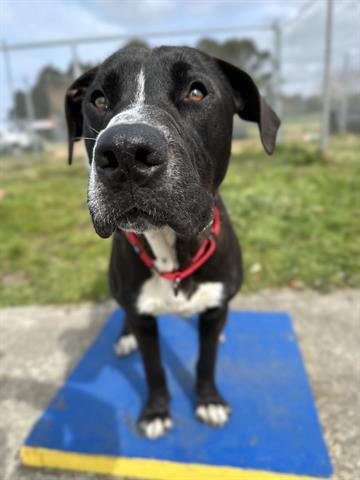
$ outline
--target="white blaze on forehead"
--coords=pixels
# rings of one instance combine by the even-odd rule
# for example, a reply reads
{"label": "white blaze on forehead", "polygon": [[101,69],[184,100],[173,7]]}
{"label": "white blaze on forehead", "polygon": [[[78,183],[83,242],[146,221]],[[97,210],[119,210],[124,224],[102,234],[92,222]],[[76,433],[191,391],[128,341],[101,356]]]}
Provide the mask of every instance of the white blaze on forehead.
{"label": "white blaze on forehead", "polygon": [[109,122],[106,128],[122,123],[135,123],[141,121],[145,124],[146,116],[145,111],[143,111],[145,106],[145,75],[144,70],[142,67],[140,71],[137,75],[136,80],[136,89],[134,98],[127,109],[114,116]]}
{"label": "white blaze on forehead", "polygon": [[144,71],[145,70],[141,69],[139,75],[138,73],[137,82],[137,90],[136,92],[135,101],[133,102],[134,106],[140,106],[144,104],[145,102],[145,76]]}
{"label": "white blaze on forehead", "polygon": [[136,85],[137,85],[134,98],[129,107],[129,108],[123,111],[116,115],[112,118],[104,129],[100,131],[98,135],[94,144],[93,151],[93,156],[92,160],[94,161],[96,147],[100,137],[108,127],[122,123],[136,123],[142,116],[141,108],[145,105],[145,75],[144,70],[142,67],[136,78]]}

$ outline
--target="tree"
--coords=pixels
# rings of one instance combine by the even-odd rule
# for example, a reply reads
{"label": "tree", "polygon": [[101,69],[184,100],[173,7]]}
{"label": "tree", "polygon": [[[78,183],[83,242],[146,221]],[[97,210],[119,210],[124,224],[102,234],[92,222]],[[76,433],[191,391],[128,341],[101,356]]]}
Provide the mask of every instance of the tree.
{"label": "tree", "polygon": [[123,47],[140,47],[147,48],[149,47],[146,41],[136,38],[132,39]]}
{"label": "tree", "polygon": [[23,91],[19,90],[18,89],[15,93],[14,98],[14,104],[9,113],[9,118],[12,119],[26,119],[27,115],[26,110],[26,106],[25,95]]}
{"label": "tree", "polygon": [[221,44],[215,40],[206,38],[198,41],[197,48],[206,53],[224,60],[248,72],[254,79],[265,94],[269,93],[271,87],[270,83],[271,75],[271,54],[267,51],[260,51],[252,40],[248,39],[238,40],[240,39],[230,39]]}

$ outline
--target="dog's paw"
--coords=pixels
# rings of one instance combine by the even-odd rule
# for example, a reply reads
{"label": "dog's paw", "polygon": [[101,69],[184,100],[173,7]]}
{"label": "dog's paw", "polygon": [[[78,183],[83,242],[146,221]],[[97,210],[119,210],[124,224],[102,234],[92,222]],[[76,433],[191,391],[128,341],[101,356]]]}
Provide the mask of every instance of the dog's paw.
{"label": "dog's paw", "polygon": [[173,424],[171,418],[167,416],[168,417],[157,417],[147,420],[143,420],[139,422],[140,433],[150,440],[156,439],[164,435],[168,431],[172,428]]}
{"label": "dog's paw", "polygon": [[211,403],[209,404],[202,404],[198,405],[195,411],[196,417],[203,422],[211,426],[220,427],[224,425],[228,420],[231,413],[230,406],[219,403]]}
{"label": "dog's paw", "polygon": [[125,335],[121,335],[117,341],[114,346],[114,351],[116,355],[121,356],[125,356],[130,354],[138,348],[137,341],[134,335],[132,334],[127,334]]}
{"label": "dog's paw", "polygon": [[197,402],[195,412],[196,417],[201,421],[213,427],[220,427],[226,424],[229,419],[231,412],[231,408],[213,384],[203,384],[201,390],[199,387],[197,394]]}
{"label": "dog's paw", "polygon": [[170,397],[167,391],[161,393],[157,392],[152,392],[143,409],[137,423],[139,432],[142,435],[151,440],[159,438],[172,428],[173,424],[169,408]]}
{"label": "dog's paw", "polygon": [[218,343],[225,343],[226,339],[225,333],[223,332],[221,333],[220,333],[218,341],[220,342]]}

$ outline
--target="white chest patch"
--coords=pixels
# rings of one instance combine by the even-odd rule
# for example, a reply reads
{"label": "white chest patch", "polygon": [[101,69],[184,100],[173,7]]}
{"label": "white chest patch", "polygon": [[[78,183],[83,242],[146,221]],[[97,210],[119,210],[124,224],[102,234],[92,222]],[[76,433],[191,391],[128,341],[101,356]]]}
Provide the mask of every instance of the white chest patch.
{"label": "white chest patch", "polygon": [[144,283],[137,301],[137,308],[139,313],[156,315],[165,314],[175,314],[186,317],[202,312],[209,308],[213,308],[219,306],[221,302],[223,294],[223,284],[219,282],[206,282],[199,284],[197,289],[189,299],[180,291],[176,297],[170,281],[161,277],[154,273],[153,276]]}
{"label": "white chest patch", "polygon": [[154,262],[156,267],[161,271],[170,272],[177,269],[179,265],[176,253],[176,237],[174,231],[169,227],[164,227],[159,230],[155,230],[149,231],[144,234],[156,258]]}
{"label": "white chest patch", "polygon": [[[137,309],[139,313],[144,314],[158,315],[163,314],[176,314],[182,316],[188,317],[204,311],[209,308],[213,308],[220,305],[223,297],[223,284],[220,282],[206,282],[199,284],[197,288],[189,299],[180,291],[175,296],[171,282],[155,273],[142,286],[137,302]],[[158,231],[149,232],[145,234],[148,241],[156,258],[155,265],[162,271],[171,271],[178,268],[178,262],[176,257],[175,242],[175,234],[168,226]]]}

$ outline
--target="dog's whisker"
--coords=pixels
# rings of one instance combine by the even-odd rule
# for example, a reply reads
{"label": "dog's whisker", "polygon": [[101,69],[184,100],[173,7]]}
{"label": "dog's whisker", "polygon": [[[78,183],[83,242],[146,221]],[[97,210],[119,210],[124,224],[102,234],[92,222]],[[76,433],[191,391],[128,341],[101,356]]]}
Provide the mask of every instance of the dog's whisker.
{"label": "dog's whisker", "polygon": [[96,141],[96,138],[86,137],[80,136],[78,137],[73,137],[74,142],[75,141],[80,140],[89,140]]}

